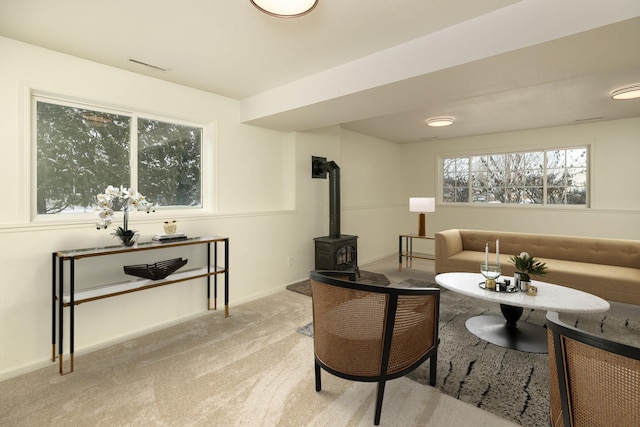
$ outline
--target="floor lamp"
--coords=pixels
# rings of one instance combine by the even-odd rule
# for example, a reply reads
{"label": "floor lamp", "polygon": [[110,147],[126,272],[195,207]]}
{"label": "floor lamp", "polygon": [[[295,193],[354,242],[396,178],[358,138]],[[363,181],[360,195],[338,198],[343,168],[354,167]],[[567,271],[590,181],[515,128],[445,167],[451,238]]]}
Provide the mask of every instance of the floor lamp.
{"label": "floor lamp", "polygon": [[426,216],[426,212],[435,212],[435,198],[425,198],[413,197],[409,199],[410,208],[410,212],[419,212],[418,232],[418,236],[422,237],[426,236],[426,222],[425,218]]}

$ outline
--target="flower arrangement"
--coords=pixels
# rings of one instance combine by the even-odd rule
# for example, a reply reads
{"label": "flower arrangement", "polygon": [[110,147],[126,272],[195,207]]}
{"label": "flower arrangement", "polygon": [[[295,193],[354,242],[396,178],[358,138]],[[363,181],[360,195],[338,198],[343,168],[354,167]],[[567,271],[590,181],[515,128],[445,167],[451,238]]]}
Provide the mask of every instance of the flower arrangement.
{"label": "flower arrangement", "polygon": [[112,224],[114,212],[113,209],[114,205],[114,201],[120,201],[124,215],[124,223],[122,227],[116,228],[113,234],[121,238],[126,237],[132,238],[135,234],[135,230],[128,229],[128,214],[130,209],[139,210],[145,210],[149,214],[153,209],[153,204],[147,201],[145,197],[132,188],[127,188],[123,186],[119,188],[110,185],[106,188],[104,193],[101,193],[96,196],[97,202],[96,210],[100,219],[96,224],[96,229],[105,229]]}
{"label": "flower arrangement", "polygon": [[530,276],[542,276],[548,274],[548,267],[546,267],[546,263],[540,261],[531,256],[527,252],[523,252],[518,256],[511,256],[510,259],[514,264],[517,271],[521,273],[521,281],[530,281]]}

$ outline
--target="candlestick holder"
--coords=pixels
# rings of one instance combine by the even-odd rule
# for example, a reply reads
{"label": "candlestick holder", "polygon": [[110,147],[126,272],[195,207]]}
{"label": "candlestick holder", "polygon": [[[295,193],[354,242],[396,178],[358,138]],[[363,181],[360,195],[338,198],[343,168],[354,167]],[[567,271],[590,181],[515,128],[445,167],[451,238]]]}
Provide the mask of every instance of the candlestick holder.
{"label": "candlestick holder", "polygon": [[495,289],[496,285],[496,280],[501,274],[501,266],[498,264],[480,264],[480,270],[481,274],[485,277],[485,287],[488,289]]}

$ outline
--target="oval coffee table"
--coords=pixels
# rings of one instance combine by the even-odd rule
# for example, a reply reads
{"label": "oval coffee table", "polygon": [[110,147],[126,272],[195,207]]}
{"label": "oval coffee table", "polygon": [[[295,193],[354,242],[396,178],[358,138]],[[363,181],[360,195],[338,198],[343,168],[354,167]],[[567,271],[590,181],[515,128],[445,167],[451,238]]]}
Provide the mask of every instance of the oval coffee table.
{"label": "oval coffee table", "polygon": [[[481,315],[469,318],[465,324],[469,331],[480,338],[496,345],[516,350],[534,353],[547,353],[547,335],[546,328],[524,321],[519,321],[524,308],[567,313],[593,313],[609,311],[610,305],[606,300],[591,294],[570,288],[539,281],[532,281],[532,285],[537,286],[537,295],[531,296],[524,292],[509,293],[483,289],[479,285],[485,278],[479,273],[454,272],[438,274],[435,278],[436,283],[445,288],[461,294],[488,301],[499,303],[503,316],[493,315]],[[505,279],[501,276],[499,281]]]}

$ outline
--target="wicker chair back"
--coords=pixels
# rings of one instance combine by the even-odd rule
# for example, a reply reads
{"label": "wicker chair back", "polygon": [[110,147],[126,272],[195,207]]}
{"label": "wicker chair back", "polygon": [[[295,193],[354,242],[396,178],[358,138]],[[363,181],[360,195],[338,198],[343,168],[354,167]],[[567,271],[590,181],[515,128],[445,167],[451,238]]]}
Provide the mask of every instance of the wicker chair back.
{"label": "wicker chair back", "polygon": [[550,411],[552,427],[577,426],[583,427],[602,426],[615,426],[640,427],[640,348],[634,347],[602,338],[563,323],[555,312],[548,312],[547,317],[550,381]]}
{"label": "wicker chair back", "polygon": [[314,339],[316,391],[321,391],[320,368],[334,375],[355,381],[378,382],[378,388],[374,424],[379,425],[385,382],[390,379],[397,378],[406,374],[430,358],[430,385],[435,385],[436,378],[440,293],[438,288],[404,288],[369,285],[355,282],[355,275],[348,272],[314,271],[310,274],[313,303]]}

